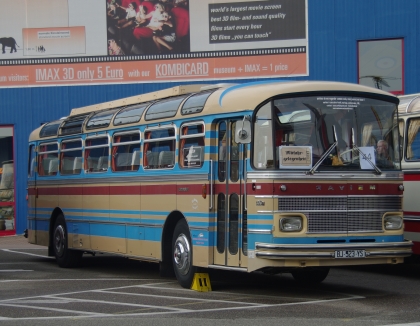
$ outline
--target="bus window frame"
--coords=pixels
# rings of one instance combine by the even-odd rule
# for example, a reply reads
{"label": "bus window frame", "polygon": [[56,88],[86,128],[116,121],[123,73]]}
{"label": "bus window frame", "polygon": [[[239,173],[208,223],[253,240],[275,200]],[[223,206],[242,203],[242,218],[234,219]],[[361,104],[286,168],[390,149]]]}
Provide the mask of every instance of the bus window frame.
{"label": "bus window frame", "polygon": [[[404,160],[407,162],[418,162],[420,161],[420,157],[415,159],[408,158],[408,133],[410,128],[410,124],[412,120],[419,120],[420,122],[420,115],[418,116],[416,116],[408,117],[405,122],[404,127],[404,145],[403,143],[404,149]],[[420,127],[419,129],[415,138],[420,134]],[[412,145],[414,143],[413,141]]]}
{"label": "bus window frame", "polygon": [[[202,168],[203,166],[205,161],[204,156],[205,153],[203,153],[203,160],[201,161],[199,166],[193,166],[185,165],[184,162],[184,155],[183,151],[184,149],[184,145],[182,145],[182,140],[185,139],[197,138],[202,137],[203,141],[203,146],[201,146],[203,151],[205,150],[205,139],[206,129],[204,121],[200,120],[202,121],[196,121],[188,122],[181,124],[180,128],[179,129],[179,152],[178,163],[181,169],[195,169]],[[193,126],[197,126],[202,124],[203,128],[203,132],[201,133],[194,134],[190,135],[183,135],[182,132],[184,127]]]}
{"label": "bus window frame", "polygon": [[[138,169],[134,169],[134,165],[131,165],[133,169],[129,170],[115,170],[114,167],[116,167],[115,156],[118,153],[113,153],[114,149],[114,146],[117,150],[119,146],[134,145],[138,144],[139,146],[139,153],[140,155],[142,144],[142,134],[140,130],[138,129],[133,129],[131,130],[130,130],[119,132],[118,131],[112,134],[111,141],[111,147],[110,151],[111,159],[111,172],[115,173],[126,172],[135,172],[139,171],[141,159],[137,168]],[[115,142],[115,137],[117,137],[123,135],[130,135],[135,134],[138,133],[139,137],[139,141],[119,142]]]}
{"label": "bus window frame", "polygon": [[[84,142],[84,151],[83,155],[84,165],[83,163],[84,170],[86,174],[95,173],[102,173],[107,172],[110,166],[109,162],[110,148],[110,136],[107,132],[106,134],[92,135],[87,135]],[[89,171],[88,162],[88,160],[86,156],[88,151],[86,150],[90,149],[101,148],[104,147],[108,147],[108,166],[107,170],[95,171]],[[107,144],[100,145],[88,146],[86,145],[89,140],[95,139],[99,139],[101,138],[106,138],[107,140]]]}
{"label": "bus window frame", "polygon": [[[84,157],[84,145],[83,138],[79,137],[76,138],[64,139],[60,141],[59,165],[59,169],[60,175],[65,176],[76,175],[80,175],[82,169],[77,173],[64,173],[62,172],[63,168],[63,157],[62,153],[64,153],[74,151],[78,151],[80,150],[82,155],[81,158],[82,160]],[[74,142],[77,142],[75,141],[80,141],[81,147],[65,149],[62,148],[63,144]],[[75,169],[72,170],[75,171]]]}
{"label": "bus window frame", "polygon": [[47,142],[42,142],[38,145],[40,150],[42,146],[55,145],[57,146],[57,150],[49,151],[39,151],[37,157],[37,165],[38,163],[37,172],[38,176],[43,177],[47,177],[56,176],[58,173],[58,168],[57,166],[57,171],[53,174],[49,174],[49,172],[45,172],[43,168],[43,173],[44,174],[40,174],[40,170],[41,166],[43,167],[42,162],[46,157],[44,159],[43,155],[46,154],[52,154],[56,153],[57,155],[58,165],[59,163],[59,155],[60,153],[59,148],[60,148],[58,140],[57,141]]}
{"label": "bus window frame", "polygon": [[[146,127],[144,131],[143,130],[144,135],[143,142],[143,158],[142,162],[143,170],[171,170],[175,168],[176,164],[177,137],[178,129],[176,125],[171,123],[170,125],[155,126],[151,127]],[[160,167],[158,163],[157,166],[159,167],[154,168],[150,168],[144,163],[147,158],[147,153],[145,148],[147,144],[159,141],[169,141],[174,140],[174,146],[173,150],[174,154],[174,163],[172,167],[168,167],[164,168]],[[170,137],[166,137],[149,139],[146,137],[148,132],[152,133],[153,131],[160,130],[168,130],[173,128],[174,132],[174,136]],[[162,150],[159,154],[163,152]]]}

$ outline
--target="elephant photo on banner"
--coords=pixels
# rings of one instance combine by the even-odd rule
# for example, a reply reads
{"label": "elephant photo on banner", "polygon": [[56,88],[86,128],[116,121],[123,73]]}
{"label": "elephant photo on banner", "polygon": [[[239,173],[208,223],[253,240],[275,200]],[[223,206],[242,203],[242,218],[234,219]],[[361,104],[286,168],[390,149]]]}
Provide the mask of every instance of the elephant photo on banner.
{"label": "elephant photo on banner", "polygon": [[10,53],[17,52],[16,47],[17,44],[14,38],[12,37],[4,37],[0,38],[0,44],[2,44],[2,53],[5,53],[5,49],[6,47],[10,47],[11,48]]}

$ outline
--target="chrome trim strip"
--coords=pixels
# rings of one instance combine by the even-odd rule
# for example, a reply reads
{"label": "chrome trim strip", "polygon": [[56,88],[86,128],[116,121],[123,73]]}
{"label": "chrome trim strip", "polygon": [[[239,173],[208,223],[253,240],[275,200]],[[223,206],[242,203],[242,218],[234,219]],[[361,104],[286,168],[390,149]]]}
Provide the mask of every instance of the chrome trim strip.
{"label": "chrome trim strip", "polygon": [[136,226],[140,226],[152,228],[163,228],[163,224],[149,224],[145,223],[127,222],[123,222],[117,223],[119,222],[101,221],[90,220],[70,219],[66,219],[67,222],[78,223],[100,224],[103,225],[103,224],[110,225],[123,225]]}
{"label": "chrome trim strip", "polygon": [[335,260],[344,260],[361,259],[365,259],[371,257],[380,257],[409,256],[413,253],[411,250],[404,250],[402,251],[380,251],[366,252],[366,257],[362,258],[347,258],[349,259],[334,258],[334,252],[330,253],[330,252],[321,253],[323,252],[315,253],[285,253],[261,252],[257,252],[256,255],[257,258],[274,259],[288,259],[292,258],[301,259],[308,259],[327,258],[331,258]]}
{"label": "chrome trim strip", "polygon": [[208,265],[209,268],[225,270],[237,271],[242,272],[247,272],[247,268],[237,267],[233,267],[218,265]]}
{"label": "chrome trim strip", "polygon": [[262,211],[258,210],[257,213],[264,214],[273,214],[273,213],[272,209],[271,211]]}
{"label": "chrome trim strip", "polygon": [[208,227],[190,227],[190,230],[205,231],[210,231],[210,228]]}
{"label": "chrome trim strip", "polygon": [[416,216],[412,216],[408,215],[409,216],[404,216],[403,219],[405,221],[413,221],[420,222],[420,217]]}
{"label": "chrome trim strip", "polygon": [[[121,183],[127,182],[131,183],[142,182],[151,182],[186,181],[208,181],[209,179],[208,173],[196,174],[171,175],[151,176],[143,176],[133,175],[133,173],[128,172],[126,173],[118,173],[118,178],[116,177],[86,178],[74,178],[54,180],[52,176],[48,177],[48,180],[37,180],[36,186],[48,186],[71,185],[84,184]],[[117,174],[112,174],[115,176]]]}
{"label": "chrome trim strip", "polygon": [[307,199],[314,198],[403,198],[403,195],[339,195],[335,196],[327,195],[318,195],[298,196],[293,196],[284,195],[282,196],[276,195],[272,196],[255,196],[255,198],[259,197],[263,198],[275,198],[273,199],[282,198],[282,199],[289,198],[303,198]]}
{"label": "chrome trim strip", "polygon": [[402,181],[402,171],[388,172],[384,172],[380,175],[377,175],[371,172],[356,174],[352,171],[347,174],[338,173],[330,172],[317,172],[313,175],[307,175],[302,172],[302,173],[278,171],[280,172],[269,171],[271,172],[264,171],[260,172],[253,171],[247,173],[247,178],[252,179],[273,179],[275,180],[280,179],[283,181],[291,180],[289,181],[304,180],[315,180],[319,179],[320,181],[331,180],[350,180],[354,181],[361,180],[372,180]]}
{"label": "chrome trim strip", "polygon": [[272,234],[272,230],[266,229],[248,229],[248,234]]}
{"label": "chrome trim strip", "polygon": [[269,250],[293,250],[291,251],[300,250],[312,251],[323,250],[338,250],[371,249],[387,249],[404,248],[413,247],[413,242],[405,240],[404,242],[375,243],[352,243],[316,244],[272,244],[256,243],[256,249]]}

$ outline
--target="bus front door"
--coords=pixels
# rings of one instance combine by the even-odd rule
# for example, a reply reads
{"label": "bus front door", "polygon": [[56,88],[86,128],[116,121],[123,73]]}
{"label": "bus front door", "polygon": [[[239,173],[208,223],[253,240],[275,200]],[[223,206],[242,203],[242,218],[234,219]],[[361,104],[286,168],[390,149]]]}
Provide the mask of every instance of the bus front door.
{"label": "bus front door", "polygon": [[214,192],[215,196],[216,220],[214,246],[214,264],[223,266],[238,267],[243,266],[242,242],[243,194],[243,145],[235,144],[233,126],[235,121],[231,120],[220,121],[217,126],[218,148],[217,164],[214,170],[215,190]]}

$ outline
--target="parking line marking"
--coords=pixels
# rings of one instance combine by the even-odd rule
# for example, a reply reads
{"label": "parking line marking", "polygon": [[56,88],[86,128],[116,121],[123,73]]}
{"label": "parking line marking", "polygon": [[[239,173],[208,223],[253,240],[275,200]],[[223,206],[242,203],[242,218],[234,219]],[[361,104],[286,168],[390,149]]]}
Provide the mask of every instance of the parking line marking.
{"label": "parking line marking", "polygon": [[[141,294],[136,293],[118,292],[114,291],[98,290],[93,290],[93,292],[107,293],[124,295],[141,296],[149,297],[164,298],[174,299],[181,300],[185,300],[196,301],[207,302],[228,303],[237,304],[252,305],[264,307],[267,304],[260,304],[254,303],[244,302],[225,300],[208,299],[194,298],[189,298],[170,296],[161,295]],[[220,293],[223,294],[225,293]]]}
{"label": "parking line marking", "polygon": [[0,272],[31,272],[34,270],[27,270],[19,269],[15,269],[13,270],[0,270]]}
{"label": "parking line marking", "polygon": [[[94,300],[86,299],[82,299],[63,297],[63,299],[68,300],[75,302],[89,302],[106,304],[111,305],[132,306],[130,307],[148,308],[164,310],[171,310],[181,312],[189,312],[193,311],[189,309],[175,308],[163,306],[146,305],[142,304],[138,304],[124,303],[112,301]],[[50,296],[46,295],[42,297],[51,298],[55,298],[58,297],[54,295]]]}
{"label": "parking line marking", "polygon": [[24,252],[17,251],[9,249],[0,249],[3,251],[14,253],[22,254],[32,256],[44,258],[51,259],[55,259],[55,257],[49,257],[49,256],[33,254]]}
{"label": "parking line marking", "polygon": [[[39,310],[62,312],[72,313],[76,315],[78,314],[89,315],[99,316],[104,314],[99,313],[95,313],[82,311],[78,311],[63,309],[47,307],[41,307],[25,305],[16,304],[0,303],[0,306],[5,306],[21,308],[25,308]],[[69,316],[69,318],[73,318],[75,316]],[[15,320],[15,318],[11,318],[11,320]]]}

